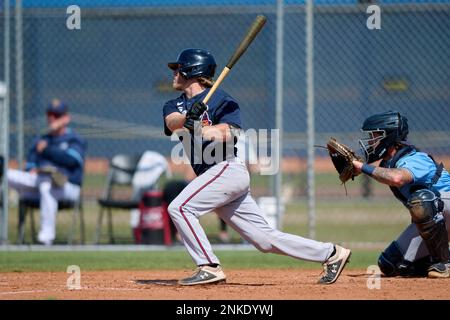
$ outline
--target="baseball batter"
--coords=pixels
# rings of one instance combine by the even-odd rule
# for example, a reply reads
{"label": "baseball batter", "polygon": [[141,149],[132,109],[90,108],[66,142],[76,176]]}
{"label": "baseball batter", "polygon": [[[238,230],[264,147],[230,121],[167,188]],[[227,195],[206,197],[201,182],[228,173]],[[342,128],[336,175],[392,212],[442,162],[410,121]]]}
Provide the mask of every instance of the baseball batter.
{"label": "baseball batter", "polygon": [[[409,211],[412,222],[395,241],[390,244],[379,257],[378,263],[381,270],[386,276],[427,276],[433,278],[446,278],[450,276],[448,265],[449,261],[449,246],[450,229],[447,224],[450,219],[450,175],[444,168],[442,163],[438,163],[428,154],[420,151],[406,141],[408,136],[409,130],[407,118],[396,111],[388,111],[370,116],[363,122],[362,131],[366,136],[360,140],[361,147],[366,156],[367,163],[355,160],[353,162],[358,174],[362,172],[379,182],[388,185],[396,198],[402,202]],[[382,159],[379,168],[368,164]]]}
{"label": "baseball batter", "polygon": [[200,217],[209,212],[214,211],[246,240],[251,243],[259,250],[265,253],[270,252],[289,256],[298,259],[323,263],[324,273],[318,283],[330,284],[336,281],[350,257],[351,251],[340,246],[304,238],[274,229],[265,221],[263,213],[252,198],[249,187],[250,181],[246,165],[236,155],[236,131],[242,128],[239,105],[236,100],[222,90],[216,90],[206,106],[201,102],[211,88],[216,66],[215,59],[209,51],[201,49],[185,49],[178,56],[177,61],[167,64],[173,71],[173,88],[183,92],[178,98],[169,101],[164,105],[163,112],[166,136],[176,131],[182,141],[186,153],[190,155],[190,162],[197,176],[169,205],[169,213],[194,263],[198,266],[193,275],[179,281],[180,285],[193,285],[215,283],[225,281],[226,277],[199,221]]}

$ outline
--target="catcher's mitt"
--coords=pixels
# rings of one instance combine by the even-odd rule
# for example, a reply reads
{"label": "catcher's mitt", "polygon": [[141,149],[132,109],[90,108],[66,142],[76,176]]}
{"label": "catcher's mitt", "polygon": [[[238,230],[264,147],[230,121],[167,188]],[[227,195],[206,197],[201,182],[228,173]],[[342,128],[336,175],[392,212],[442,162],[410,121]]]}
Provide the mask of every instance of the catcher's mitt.
{"label": "catcher's mitt", "polygon": [[363,162],[363,159],[356,154],[352,149],[347,146],[343,144],[338,142],[335,138],[330,138],[327,144],[327,148],[332,161],[334,166],[339,174],[339,177],[342,183],[344,183],[351,179],[353,180],[355,176],[354,167],[352,161],[357,160]]}
{"label": "catcher's mitt", "polygon": [[38,173],[41,174],[46,174],[50,175],[53,184],[57,187],[62,188],[68,180],[66,176],[60,172],[54,167],[50,166],[46,166],[38,168]]}

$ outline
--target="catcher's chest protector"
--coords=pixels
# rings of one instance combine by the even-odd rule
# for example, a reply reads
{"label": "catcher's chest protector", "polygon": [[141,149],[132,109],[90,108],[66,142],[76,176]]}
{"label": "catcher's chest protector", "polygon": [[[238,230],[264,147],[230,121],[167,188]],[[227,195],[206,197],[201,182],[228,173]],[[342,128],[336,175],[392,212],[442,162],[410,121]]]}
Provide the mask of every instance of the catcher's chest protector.
{"label": "catcher's chest protector", "polygon": [[[412,145],[409,145],[404,147],[397,151],[396,155],[392,159],[392,160],[388,162],[383,160],[380,164],[380,167],[389,168],[395,168],[398,161],[403,157],[413,151],[420,151]],[[439,179],[442,173],[443,167],[442,163],[438,164],[431,155],[427,155],[432,159],[436,166],[436,170],[435,174],[432,179],[432,183],[429,185],[424,185],[423,188],[426,189],[432,189],[432,187]],[[395,197],[406,206],[407,200],[400,191],[397,187],[390,186],[390,188]]]}

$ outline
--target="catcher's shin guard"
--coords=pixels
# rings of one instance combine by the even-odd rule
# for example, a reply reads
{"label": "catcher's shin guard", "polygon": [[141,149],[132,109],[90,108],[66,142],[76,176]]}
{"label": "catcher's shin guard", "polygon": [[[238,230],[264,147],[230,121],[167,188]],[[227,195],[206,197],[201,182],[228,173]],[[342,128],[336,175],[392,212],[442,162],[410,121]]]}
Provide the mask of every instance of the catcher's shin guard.
{"label": "catcher's shin guard", "polygon": [[426,256],[413,262],[411,262],[407,260],[403,260],[403,262],[398,265],[398,270],[399,276],[406,277],[420,277],[427,276],[429,267],[431,266],[430,260],[430,256]]}
{"label": "catcher's shin guard", "polygon": [[433,263],[447,263],[449,259],[449,251],[448,244],[449,240],[444,217],[442,216],[443,204],[442,200],[435,195],[431,190],[423,189],[412,193],[407,202],[407,206],[410,212],[413,221],[416,225],[420,235],[423,239],[431,256]]}
{"label": "catcher's shin guard", "polygon": [[404,257],[398,247],[397,243],[394,240],[381,254],[378,259],[378,265],[382,273],[386,276],[390,277],[399,275],[399,271],[398,268],[399,264],[403,261]]}
{"label": "catcher's shin guard", "polygon": [[428,255],[422,258],[412,262],[404,259],[404,256],[400,250],[396,241],[393,241],[381,254],[378,259],[378,265],[382,273],[387,277],[401,276],[402,277],[421,277],[427,275],[428,269],[431,265],[430,260]]}

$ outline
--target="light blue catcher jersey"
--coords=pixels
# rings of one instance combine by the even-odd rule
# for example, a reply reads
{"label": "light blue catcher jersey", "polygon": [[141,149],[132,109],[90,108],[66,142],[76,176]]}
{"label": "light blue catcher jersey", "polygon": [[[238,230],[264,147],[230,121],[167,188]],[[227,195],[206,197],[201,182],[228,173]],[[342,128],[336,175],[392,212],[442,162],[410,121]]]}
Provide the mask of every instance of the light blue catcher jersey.
{"label": "light blue catcher jersey", "polygon": [[[410,171],[414,179],[412,183],[403,186],[399,189],[403,196],[407,198],[409,197],[411,188],[416,185],[430,185],[436,171],[436,165],[432,159],[425,153],[416,151],[414,150],[398,160],[396,164],[396,168],[402,168]],[[450,191],[450,174],[444,168],[441,175],[441,176],[434,186],[439,192]]]}

